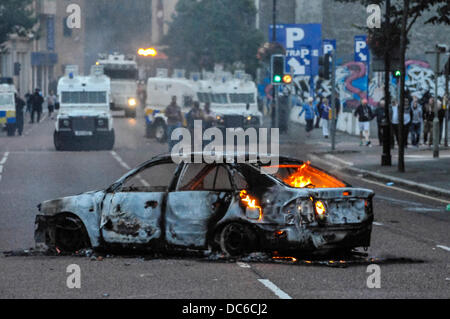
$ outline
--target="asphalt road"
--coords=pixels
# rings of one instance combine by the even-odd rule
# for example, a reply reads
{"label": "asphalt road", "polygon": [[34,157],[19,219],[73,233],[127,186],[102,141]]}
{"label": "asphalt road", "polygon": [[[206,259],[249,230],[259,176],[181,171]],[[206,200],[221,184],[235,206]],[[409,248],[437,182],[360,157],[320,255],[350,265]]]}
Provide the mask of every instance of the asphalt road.
{"label": "asphalt road", "polygon": [[[86,257],[0,256],[0,298],[219,298],[223,299],[310,298],[450,298],[450,213],[445,211],[446,203],[433,198],[393,189],[355,176],[348,176],[334,171],[354,186],[366,187],[375,190],[375,223],[368,257],[359,262],[333,260],[311,263],[307,260],[277,262],[269,260],[216,261],[195,257],[167,257],[148,259],[140,256],[124,257],[111,256],[98,261]],[[34,220],[37,212],[36,205],[42,201],[106,187],[131,168],[167,150],[166,146],[144,138],[144,119],[140,114],[137,120],[115,118],[116,144],[114,152],[55,152],[52,137],[54,122],[46,117],[39,125],[26,125],[24,137],[8,138],[0,134],[0,251],[23,250],[34,246]],[[305,132],[301,131],[295,141],[284,141],[280,148],[283,154],[304,158],[315,146],[311,144],[300,144]],[[67,289],[67,265],[78,264],[81,270],[81,289]],[[370,264],[379,264],[381,273],[381,288],[367,288],[367,278],[372,274],[366,270]]]}

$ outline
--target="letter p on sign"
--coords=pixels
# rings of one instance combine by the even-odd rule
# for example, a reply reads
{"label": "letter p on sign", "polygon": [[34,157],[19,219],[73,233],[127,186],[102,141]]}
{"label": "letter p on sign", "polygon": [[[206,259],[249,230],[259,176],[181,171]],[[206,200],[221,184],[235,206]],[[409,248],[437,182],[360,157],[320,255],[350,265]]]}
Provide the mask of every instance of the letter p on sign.
{"label": "letter p on sign", "polygon": [[286,47],[289,48],[294,48],[294,45],[296,41],[302,41],[305,36],[303,29],[299,28],[287,28],[286,31]]}

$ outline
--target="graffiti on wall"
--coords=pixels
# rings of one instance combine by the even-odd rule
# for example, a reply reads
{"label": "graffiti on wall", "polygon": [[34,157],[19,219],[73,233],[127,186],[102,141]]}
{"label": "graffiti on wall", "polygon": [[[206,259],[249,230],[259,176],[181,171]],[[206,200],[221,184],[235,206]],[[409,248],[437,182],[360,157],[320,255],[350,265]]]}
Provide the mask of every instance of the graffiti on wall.
{"label": "graffiti on wall", "polygon": [[[341,103],[344,107],[344,111],[353,109],[360,103],[361,99],[366,98],[367,90],[369,91],[369,96],[368,100],[370,105],[377,106],[379,102],[384,96],[384,72],[374,72],[370,77],[370,83],[368,84],[366,65],[360,62],[350,62],[336,68],[336,90]],[[411,96],[414,95],[421,99],[427,92],[434,94],[435,83],[434,74],[427,62],[416,60],[408,60],[406,63],[407,71],[406,82],[405,80],[406,89]],[[322,79],[315,77],[312,84],[310,78],[306,76],[295,77],[294,81],[299,89],[298,94],[301,99],[305,100],[309,97],[313,86],[315,96],[331,96],[331,81]],[[438,79],[438,95],[443,96],[445,92],[445,76],[441,75]],[[391,96],[397,100],[398,88],[395,79],[392,76],[390,87]]]}

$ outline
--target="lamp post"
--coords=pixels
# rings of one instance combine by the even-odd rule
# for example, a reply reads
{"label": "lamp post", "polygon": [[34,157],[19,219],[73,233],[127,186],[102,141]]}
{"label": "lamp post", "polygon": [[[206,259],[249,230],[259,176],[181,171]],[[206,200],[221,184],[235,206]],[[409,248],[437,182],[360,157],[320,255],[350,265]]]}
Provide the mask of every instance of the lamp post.
{"label": "lamp post", "polygon": [[[391,131],[390,114],[389,110],[391,101],[390,92],[390,57],[387,47],[384,52],[385,68],[385,116],[382,123],[383,141],[383,151],[381,161],[381,166],[392,166],[391,147],[390,143],[391,141]],[[385,35],[386,40],[390,45],[390,0],[386,0]]]}

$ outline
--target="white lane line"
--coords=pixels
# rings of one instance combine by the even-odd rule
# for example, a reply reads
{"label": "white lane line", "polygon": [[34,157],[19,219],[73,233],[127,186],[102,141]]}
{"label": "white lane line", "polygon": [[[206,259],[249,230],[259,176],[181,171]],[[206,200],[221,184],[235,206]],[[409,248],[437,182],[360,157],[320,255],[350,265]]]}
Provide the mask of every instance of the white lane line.
{"label": "white lane line", "polygon": [[237,265],[242,268],[250,268],[252,267],[248,264],[243,262],[237,262]]}
{"label": "white lane line", "polygon": [[281,299],[291,299],[293,298],[283,291],[268,279],[258,279],[259,283],[260,282],[269,289],[277,296]]}
{"label": "white lane line", "polygon": [[2,175],[1,175],[3,171],[4,165],[6,162],[9,155],[9,152],[5,152],[3,157],[0,161],[0,182],[2,178]]}
{"label": "white lane line", "polygon": [[384,224],[377,222],[373,222],[373,225],[379,226],[383,226]]}
{"label": "white lane line", "polygon": [[111,151],[111,155],[115,158],[120,165],[126,169],[129,170],[131,169],[129,165],[125,163],[122,159],[115,151]]}
{"label": "white lane line", "polygon": [[[111,154],[121,166],[127,170],[130,170],[131,168],[115,151],[111,151]],[[148,187],[151,185],[146,181],[139,175],[136,175],[137,179],[140,181],[143,186]]]}
{"label": "white lane line", "polygon": [[447,251],[450,251],[450,247],[449,247],[442,245],[436,245],[436,247],[443,249]]}

